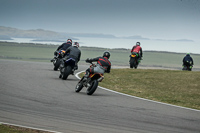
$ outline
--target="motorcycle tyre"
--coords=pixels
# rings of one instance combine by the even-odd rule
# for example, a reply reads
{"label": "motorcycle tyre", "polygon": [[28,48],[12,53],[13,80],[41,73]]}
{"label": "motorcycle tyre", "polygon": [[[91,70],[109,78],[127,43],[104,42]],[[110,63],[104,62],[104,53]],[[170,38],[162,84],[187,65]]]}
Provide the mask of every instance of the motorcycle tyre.
{"label": "motorcycle tyre", "polygon": [[136,58],[131,58],[130,63],[130,68],[133,68],[133,66],[136,70],[138,65],[138,63],[137,65]]}
{"label": "motorcycle tyre", "polygon": [[81,82],[80,82],[76,85],[75,92],[77,92],[77,93],[81,91],[83,87],[83,83]]}
{"label": "motorcycle tyre", "polygon": [[133,65],[136,70],[138,66],[137,59],[137,58],[133,58],[134,60],[133,61]]}
{"label": "motorcycle tyre", "polygon": [[92,80],[90,84],[92,85],[87,89],[87,93],[86,91],[87,95],[92,95],[96,90],[98,86],[98,81],[97,80],[93,80],[93,82]]}
{"label": "motorcycle tyre", "polygon": [[136,62],[134,67],[136,68],[134,69],[137,69],[138,65]]}
{"label": "motorcycle tyre", "polygon": [[182,70],[188,71],[192,71],[192,68],[190,68],[186,66],[184,66]]}
{"label": "motorcycle tyre", "polygon": [[60,59],[57,59],[54,65],[54,71],[57,71],[59,67],[61,62]]}
{"label": "motorcycle tyre", "polygon": [[134,59],[132,57],[130,60],[130,68],[133,68],[134,64]]}
{"label": "motorcycle tyre", "polygon": [[62,79],[65,80],[66,80],[72,71],[72,67],[70,66],[68,66],[64,68],[64,73],[62,75]]}

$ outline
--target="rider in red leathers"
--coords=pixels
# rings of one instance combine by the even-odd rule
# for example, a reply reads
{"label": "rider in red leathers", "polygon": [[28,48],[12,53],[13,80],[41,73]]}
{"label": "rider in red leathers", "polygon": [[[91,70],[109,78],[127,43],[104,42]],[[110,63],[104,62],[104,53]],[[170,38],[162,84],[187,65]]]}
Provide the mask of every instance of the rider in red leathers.
{"label": "rider in red leathers", "polygon": [[134,45],[131,51],[131,53],[134,52],[138,54],[139,56],[138,58],[140,61],[143,55],[142,49],[140,45],[140,42],[137,42],[135,46]]}

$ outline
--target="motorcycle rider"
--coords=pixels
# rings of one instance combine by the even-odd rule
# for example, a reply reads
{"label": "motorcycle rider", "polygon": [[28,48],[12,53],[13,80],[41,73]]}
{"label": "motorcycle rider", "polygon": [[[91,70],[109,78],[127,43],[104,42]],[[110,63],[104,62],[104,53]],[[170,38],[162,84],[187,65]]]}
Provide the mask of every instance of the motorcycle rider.
{"label": "motorcycle rider", "polygon": [[143,56],[142,47],[141,49],[140,42],[136,42],[136,43],[135,47],[134,45],[131,51],[131,53],[134,52],[138,54],[138,60],[141,60]]}
{"label": "motorcycle rider", "polygon": [[191,68],[192,68],[194,64],[193,59],[190,55],[190,53],[187,53],[185,57],[183,59],[183,66],[188,66],[189,64],[191,70]]}
{"label": "motorcycle rider", "polygon": [[80,61],[81,53],[80,49],[78,49],[79,47],[79,43],[78,42],[74,42],[74,44],[67,49],[63,56],[63,59],[62,59],[60,67],[63,67],[64,65],[64,61],[70,58],[76,59],[75,60],[75,66],[73,70],[72,69],[72,74],[74,74],[74,71],[78,69],[78,67],[77,63]]}
{"label": "motorcycle rider", "polygon": [[56,56],[57,56],[57,51],[62,50],[66,51],[72,44],[72,40],[70,39],[68,39],[67,42],[63,43],[62,45],[58,46],[57,50],[54,52],[54,58],[50,61],[53,62],[54,61]]}
{"label": "motorcycle rider", "polygon": [[92,73],[99,73],[104,74],[106,71],[106,73],[110,73],[111,66],[111,62],[108,60],[110,57],[110,53],[107,51],[106,50],[103,54],[103,57],[98,57],[91,59],[87,58],[86,61],[87,62],[92,63],[90,62],[96,61],[97,63],[97,65],[95,67],[89,68],[86,70],[86,74],[84,75],[84,79],[82,80],[87,80],[87,79],[91,72]]}

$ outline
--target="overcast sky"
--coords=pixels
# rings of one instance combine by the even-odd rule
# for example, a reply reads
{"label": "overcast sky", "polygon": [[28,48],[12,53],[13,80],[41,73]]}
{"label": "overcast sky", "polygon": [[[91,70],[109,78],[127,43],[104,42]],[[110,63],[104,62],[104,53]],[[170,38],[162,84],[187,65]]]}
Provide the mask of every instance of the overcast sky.
{"label": "overcast sky", "polygon": [[200,37],[200,0],[0,0],[0,26],[5,26],[28,30],[29,29],[40,29],[51,30],[59,32],[76,33],[96,33],[111,34],[119,37],[139,35],[145,38],[156,39],[187,39],[197,41]]}

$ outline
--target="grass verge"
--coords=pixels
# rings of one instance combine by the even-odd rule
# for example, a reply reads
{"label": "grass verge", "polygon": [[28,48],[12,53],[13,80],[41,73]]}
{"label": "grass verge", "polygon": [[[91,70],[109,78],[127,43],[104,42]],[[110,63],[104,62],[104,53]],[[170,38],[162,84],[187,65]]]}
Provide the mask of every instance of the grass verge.
{"label": "grass verge", "polygon": [[[160,102],[186,107],[200,110],[200,81],[199,83],[200,77],[200,72],[185,71],[173,70],[169,70],[147,69],[112,69],[110,74],[105,73],[105,79],[101,82],[98,84],[101,86],[119,92],[131,95]],[[82,77],[84,74],[82,73],[78,76]]]}
{"label": "grass verge", "polygon": [[4,124],[0,124],[0,133],[53,133],[51,132],[50,132],[38,130],[26,128],[15,126]]}
{"label": "grass verge", "polygon": [[185,71],[173,70],[168,70],[138,69],[112,69],[110,74],[105,74],[105,78],[99,85],[106,88],[112,89],[112,90],[131,95],[152,100],[167,103],[185,107],[196,109],[200,110],[200,72]]}

